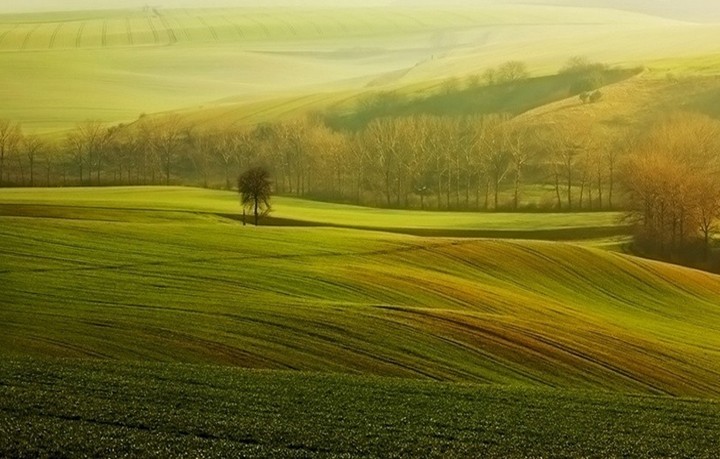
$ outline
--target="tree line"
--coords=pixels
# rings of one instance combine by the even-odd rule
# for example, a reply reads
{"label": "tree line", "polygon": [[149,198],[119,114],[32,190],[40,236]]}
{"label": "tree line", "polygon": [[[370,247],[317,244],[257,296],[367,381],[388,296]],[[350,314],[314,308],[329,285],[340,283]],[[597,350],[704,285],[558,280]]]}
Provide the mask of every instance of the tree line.
{"label": "tree line", "polygon": [[631,216],[635,225],[635,249],[648,255],[680,262],[718,263],[712,260],[713,235],[717,230],[717,223],[720,218],[720,122],[702,115],[685,113],[675,115],[664,120],[635,143],[622,172],[623,181],[630,194]]}
{"label": "tree line", "polygon": [[540,185],[553,190],[553,199],[545,203],[548,210],[598,210],[615,208],[617,149],[593,140],[592,124],[575,122],[572,126],[530,126],[503,114],[466,117],[417,115],[408,117],[375,119],[359,131],[337,131],[326,126],[318,116],[256,126],[208,130],[197,130],[177,116],[145,117],[130,125],[107,126],[97,121],[84,122],[60,141],[51,143],[35,135],[24,135],[18,123],[0,122],[0,186],[70,186],[190,184],[231,189],[239,173],[255,165],[263,165],[273,174],[275,193],[377,206],[403,208],[472,210],[519,210],[527,207],[523,198],[527,185]]}

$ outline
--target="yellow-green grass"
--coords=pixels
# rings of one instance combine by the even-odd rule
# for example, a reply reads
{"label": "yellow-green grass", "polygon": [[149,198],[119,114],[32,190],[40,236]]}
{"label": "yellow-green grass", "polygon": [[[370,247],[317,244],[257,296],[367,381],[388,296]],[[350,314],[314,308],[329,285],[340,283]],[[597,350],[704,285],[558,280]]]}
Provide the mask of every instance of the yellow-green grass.
{"label": "yellow-green grass", "polygon": [[[381,82],[381,87],[424,87],[436,85],[440,79],[476,73],[511,58],[528,61],[533,75],[552,73],[571,55],[587,54],[613,62],[637,63],[647,59],[711,53],[715,30],[626,12],[580,8],[487,5],[470,8],[323,8],[269,8],[168,10],[152,11],[130,10],[10,15],[0,16],[0,83],[5,90],[0,117],[23,122],[30,131],[49,132],[67,129],[88,118],[113,122],[134,120],[139,114],[192,108],[231,98],[245,102],[269,101],[262,107],[247,106],[241,119],[258,122],[269,118],[252,112],[272,110],[284,98],[290,106],[301,97],[318,92],[339,91],[333,98],[314,105],[305,103],[307,109],[322,108],[332,101],[339,103],[368,84]],[[292,112],[292,107],[278,112]]]}
{"label": "yellow-green grass", "polygon": [[[699,396],[720,395],[720,278],[709,274],[573,244],[472,239],[424,238],[343,229],[249,227],[205,213],[179,212],[162,196],[173,189],[156,192],[159,204],[141,203],[146,212],[133,212],[130,199],[116,206],[125,217],[114,221],[95,219],[92,209],[64,216],[60,207],[52,218],[0,216],[0,352],[6,359],[47,356],[149,361],[219,363],[246,367],[355,373],[514,385],[598,389]],[[102,193],[96,190],[84,190],[89,195]]]}
{"label": "yellow-green grass", "polygon": [[[530,238],[535,232],[572,229],[582,236],[582,230],[588,231],[588,237],[597,237],[595,231],[599,229],[622,234],[624,227],[621,212],[544,213],[448,212],[393,210],[320,202],[288,197],[273,197],[271,201],[273,209],[271,216],[284,224],[292,223],[360,227],[379,230],[420,230],[453,231],[474,230],[527,232]],[[183,187],[108,187],[94,189],[71,188],[0,189],[0,212],[7,215],[70,216],[77,214],[79,219],[90,215],[100,219],[156,218],[160,215],[176,215],[153,213],[157,210],[196,213],[236,218],[242,215],[237,192]],[[134,210],[128,214],[122,210]]]}
{"label": "yellow-green grass", "polygon": [[515,122],[533,126],[556,126],[562,129],[575,130],[578,125],[590,127],[589,136],[596,145],[611,145],[620,153],[627,145],[627,136],[633,136],[650,129],[665,118],[683,111],[700,113],[713,117],[720,115],[720,85],[717,77],[704,74],[699,70],[695,72],[674,72],[663,64],[652,68],[641,74],[609,86],[602,88],[603,97],[599,102],[591,104],[583,104],[578,97],[568,98],[529,110],[516,118]]}

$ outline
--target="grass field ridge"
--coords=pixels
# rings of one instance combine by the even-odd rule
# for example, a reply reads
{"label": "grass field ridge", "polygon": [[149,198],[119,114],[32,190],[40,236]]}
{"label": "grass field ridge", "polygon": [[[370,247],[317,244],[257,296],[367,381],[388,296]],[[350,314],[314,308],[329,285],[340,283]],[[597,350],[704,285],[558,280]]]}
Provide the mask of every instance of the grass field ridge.
{"label": "grass field ridge", "polygon": [[[96,210],[58,208],[56,218],[1,216],[0,245],[3,254],[0,276],[9,287],[2,299],[0,347],[7,357],[36,356],[92,357],[101,359],[212,362],[254,368],[309,370],[536,386],[614,390],[679,395],[718,396],[720,316],[718,276],[573,244],[473,239],[432,239],[346,229],[289,227],[253,228],[208,214],[174,210],[171,201],[179,193],[198,193],[205,198],[183,202],[196,207],[222,207],[229,193],[159,188],[139,193],[129,189],[99,190],[66,190],[72,195],[132,209],[132,201],[140,196],[163,204],[153,212],[126,212],[122,218],[97,219]],[[20,202],[23,192],[4,189],[3,195]],[[43,197],[30,190],[25,201]]]}

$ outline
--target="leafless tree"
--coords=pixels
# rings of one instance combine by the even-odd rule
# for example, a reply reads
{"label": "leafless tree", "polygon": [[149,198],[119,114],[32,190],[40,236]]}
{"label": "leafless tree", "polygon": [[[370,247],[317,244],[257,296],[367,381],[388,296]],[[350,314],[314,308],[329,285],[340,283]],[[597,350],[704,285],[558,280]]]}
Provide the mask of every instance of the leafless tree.
{"label": "leafless tree", "polygon": [[0,186],[2,186],[5,174],[5,163],[9,155],[15,152],[16,149],[22,138],[22,131],[19,124],[6,120],[0,120]]}
{"label": "leafless tree", "polygon": [[255,167],[246,171],[238,177],[238,188],[241,198],[241,203],[243,207],[243,222],[244,222],[245,210],[250,209],[254,216],[254,223],[257,227],[260,215],[265,215],[270,212],[271,208],[270,204],[271,190],[272,186],[268,170],[263,167]]}

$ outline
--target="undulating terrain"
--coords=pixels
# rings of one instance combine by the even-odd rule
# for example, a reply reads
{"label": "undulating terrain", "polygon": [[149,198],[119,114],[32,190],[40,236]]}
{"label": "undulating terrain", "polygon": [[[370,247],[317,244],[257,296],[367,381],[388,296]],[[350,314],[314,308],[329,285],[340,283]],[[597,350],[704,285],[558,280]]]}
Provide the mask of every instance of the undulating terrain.
{"label": "undulating terrain", "polygon": [[[236,197],[231,193],[176,188],[122,189],[3,191],[0,210],[2,339],[3,451],[78,451],[88,441],[99,456],[113,449],[137,453],[145,448],[267,455],[381,454],[386,448],[411,456],[427,446],[433,456],[474,454],[509,455],[547,450],[565,454],[585,451],[707,454],[716,445],[692,440],[701,433],[675,421],[698,422],[716,411],[715,402],[662,397],[717,397],[720,277],[598,249],[607,241],[556,242],[524,240],[429,238],[341,228],[245,226],[227,216]],[[503,215],[480,216],[462,226],[524,228],[530,232],[560,226],[580,228],[612,223],[610,216],[561,214],[554,218],[505,221]],[[556,427],[574,447],[539,427],[586,403],[604,405],[599,413],[581,407],[573,416],[603,416],[608,429],[598,437],[567,422]],[[363,209],[353,215],[346,207],[279,200],[277,213],[288,215],[305,204],[327,219],[354,224]],[[646,442],[639,445],[616,437],[634,426],[681,436],[688,444]],[[317,426],[336,425],[319,437],[292,423],[298,408],[326,392],[331,395],[313,402]],[[369,409],[386,428],[372,422],[359,430],[369,435],[367,443],[354,437],[331,445],[339,415],[353,431]],[[446,381],[464,385],[431,385],[391,380],[316,376],[315,372]],[[392,426],[407,412],[437,420],[435,428],[417,419],[396,431]],[[466,419],[469,431],[449,420],[459,407],[475,414]],[[407,227],[424,218],[423,212],[406,212]],[[143,362],[171,362],[221,367],[147,365]],[[279,373],[238,372],[231,367],[283,371]],[[656,414],[633,415],[639,407],[656,406]],[[405,394],[388,405],[380,402],[397,391]],[[507,430],[508,438],[493,441],[495,429]],[[626,398],[627,393],[653,395],[662,398]],[[495,409],[517,413],[495,418]],[[618,424],[612,412],[630,415]],[[40,444],[27,437],[29,424]],[[158,399],[162,387],[174,388]],[[342,395],[359,391],[362,399]],[[386,224],[378,214],[373,224]]]}
{"label": "undulating terrain", "polygon": [[[313,201],[295,189],[290,175],[287,194],[271,197],[272,211],[255,226],[243,215],[237,191],[174,186],[0,188],[0,457],[714,457],[720,448],[720,275],[633,256],[628,252],[634,229],[622,184],[615,184],[616,202],[593,207],[591,185],[586,209],[526,207],[510,212],[488,211],[489,181],[485,188],[486,212],[452,212],[449,177],[445,208],[438,187],[437,211],[386,209]],[[309,116],[350,137],[373,120],[425,115],[450,117],[504,116],[503,123],[534,127],[592,125],[592,144],[622,150],[608,167],[625,167],[626,135],[648,132],[679,110],[715,120],[720,92],[719,12],[711,2],[574,1],[470,2],[206,2],[176,0],[147,6],[140,2],[28,2],[23,8],[0,6],[0,118],[21,123],[25,134],[38,134],[52,146],[65,185],[67,176],[111,177],[112,157],[87,163],[82,148],[74,164],[65,149],[71,129],[88,120],[125,125],[170,114],[199,132],[222,132]],[[599,101],[580,100],[562,67],[575,55],[602,64]],[[532,157],[522,199],[535,205],[561,189],[549,174],[548,153]],[[41,160],[2,150],[6,183],[26,183],[27,165],[41,169]],[[483,75],[509,61],[522,61],[529,73],[507,85],[482,81]],[[513,187],[508,164],[493,190],[509,203]],[[603,168],[597,186],[601,194],[615,178]],[[567,195],[579,192],[568,166]],[[167,183],[182,183],[182,174],[172,175],[168,159]],[[229,165],[226,160],[224,183],[230,189]],[[386,100],[380,111],[368,100]],[[456,200],[461,197],[458,165]]]}

